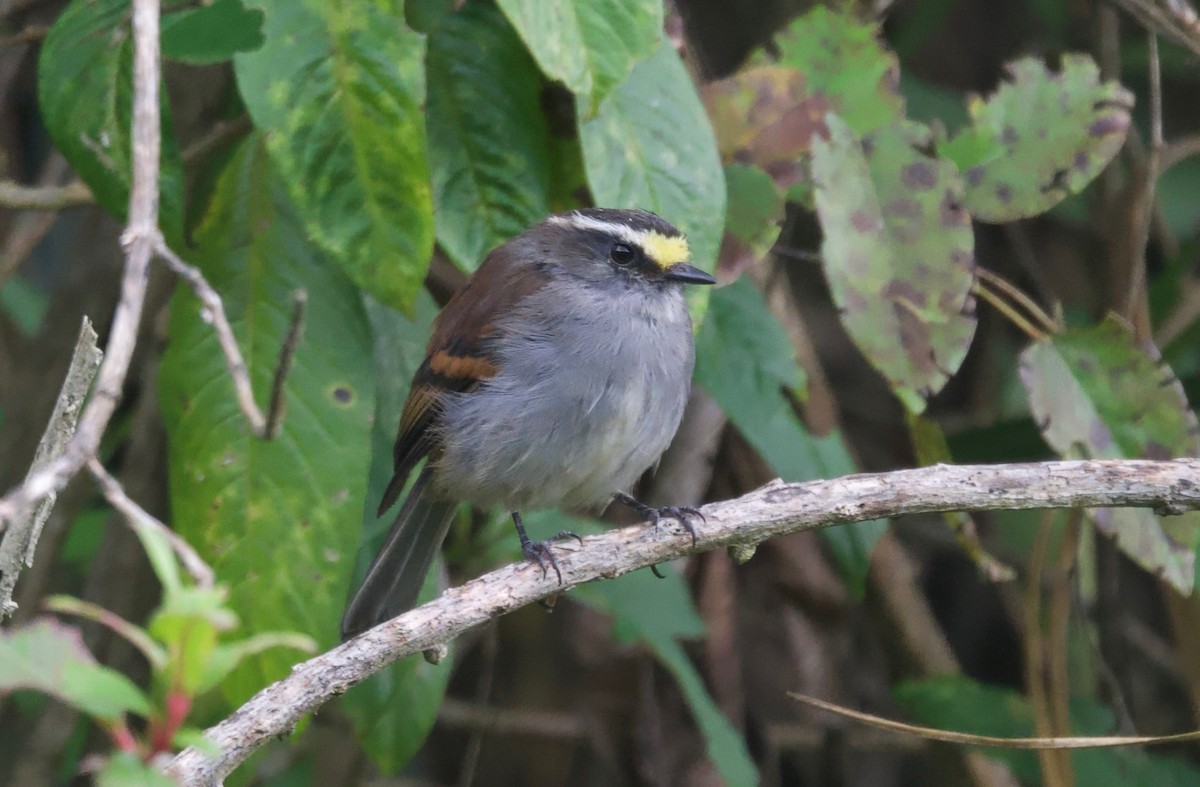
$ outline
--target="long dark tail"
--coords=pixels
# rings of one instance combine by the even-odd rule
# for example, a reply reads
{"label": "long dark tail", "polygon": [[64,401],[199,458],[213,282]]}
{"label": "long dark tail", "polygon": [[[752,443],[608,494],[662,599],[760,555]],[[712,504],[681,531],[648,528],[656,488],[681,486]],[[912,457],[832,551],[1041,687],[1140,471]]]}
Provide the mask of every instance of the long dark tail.
{"label": "long dark tail", "polygon": [[445,538],[456,504],[435,498],[430,483],[430,469],[426,468],[417,479],[396,518],[380,551],[373,561],[361,586],[348,605],[341,624],[342,639],[346,640],[413,607],[435,554]]}

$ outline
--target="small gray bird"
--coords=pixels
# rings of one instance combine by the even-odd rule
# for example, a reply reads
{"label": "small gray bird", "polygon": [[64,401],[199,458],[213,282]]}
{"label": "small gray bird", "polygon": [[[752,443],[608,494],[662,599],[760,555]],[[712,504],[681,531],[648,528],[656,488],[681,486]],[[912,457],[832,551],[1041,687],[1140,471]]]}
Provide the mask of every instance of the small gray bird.
{"label": "small gray bird", "polygon": [[624,493],[661,456],[678,428],[688,396],[694,358],[692,328],[683,293],[684,284],[714,284],[714,278],[691,265],[688,242],[676,228],[655,214],[638,210],[588,209],[555,214],[491,252],[466,284],[441,310],[403,411],[394,452],[394,475],[379,506],[380,516],[395,503],[414,467],[428,458],[342,621],[342,637],[349,638],[412,607],[460,500],[483,508],[501,505],[511,512],[526,557],[559,571],[548,542],[534,541],[527,536],[518,511],[528,507],[598,508],[615,498],[656,522],[660,516],[676,517],[691,531],[687,515],[699,513],[691,507],[651,508]]}

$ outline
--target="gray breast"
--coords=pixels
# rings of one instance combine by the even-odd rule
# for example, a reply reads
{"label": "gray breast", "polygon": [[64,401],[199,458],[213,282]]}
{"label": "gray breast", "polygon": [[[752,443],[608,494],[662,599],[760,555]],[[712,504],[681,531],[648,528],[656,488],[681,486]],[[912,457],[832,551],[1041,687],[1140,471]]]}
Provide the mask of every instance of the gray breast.
{"label": "gray breast", "polygon": [[497,349],[499,373],[475,391],[448,399],[443,412],[442,452],[434,478],[442,494],[482,506],[505,505],[510,509],[546,506],[583,507],[604,504],[616,491],[625,491],[665,450],[678,426],[687,398],[694,358],[690,324],[681,290],[677,286],[661,290],[639,287],[616,295],[575,283],[545,288],[527,299],[511,318],[499,326]]}

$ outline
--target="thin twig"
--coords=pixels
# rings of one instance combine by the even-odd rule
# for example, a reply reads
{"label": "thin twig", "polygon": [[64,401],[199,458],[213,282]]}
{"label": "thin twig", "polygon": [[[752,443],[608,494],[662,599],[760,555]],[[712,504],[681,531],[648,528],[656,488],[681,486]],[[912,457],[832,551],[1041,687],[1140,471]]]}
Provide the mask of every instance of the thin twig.
{"label": "thin twig", "polygon": [[973,293],[981,299],[987,302],[1011,322],[1019,328],[1035,341],[1040,341],[1046,338],[1048,334],[1033,324],[1007,301],[1000,297],[998,293],[985,283],[985,279],[977,278],[971,288]]}
{"label": "thin twig", "polygon": [[1195,55],[1200,55],[1200,25],[1195,10],[1182,0],[1115,0],[1115,3],[1132,15],[1150,32],[1159,34],[1190,50]]}
{"label": "thin twig", "polygon": [[155,250],[156,255],[174,272],[189,285],[202,305],[202,318],[213,327],[226,362],[226,367],[234,386],[237,402],[254,435],[264,439],[274,439],[278,434],[284,409],[286,380],[292,368],[296,351],[302,335],[307,303],[307,293],[301,289],[293,292],[293,315],[281,347],[273,381],[269,410],[266,416],[256,403],[248,369],[224,307],[222,298],[196,267],[185,262],[159,237]]}
{"label": "thin twig", "polygon": [[[58,216],[55,211],[36,210],[24,211],[17,215],[0,250],[0,287],[12,276],[54,224]],[[54,151],[47,159],[37,177],[35,185],[44,187],[58,184],[71,170],[64,156]]]}
{"label": "thin twig", "polygon": [[206,135],[193,143],[183,150],[180,155],[183,163],[189,165],[199,162],[213,152],[234,141],[248,134],[253,130],[253,124],[248,114],[243,114],[231,120],[218,121]]}
{"label": "thin twig", "polygon": [[84,410],[75,433],[59,457],[28,476],[22,484],[0,499],[0,527],[19,520],[32,505],[62,488],[94,454],[121,397],[135,345],[145,298],[149,266],[155,245],[162,240],[157,228],[160,139],[159,85],[161,78],[159,56],[159,3],[155,0],[133,0],[134,78],[132,149],[133,171],[128,224],[121,237],[126,256],[119,298],[111,326],[109,339],[97,378],[94,394]]}
{"label": "thin twig", "polygon": [[307,292],[300,288],[293,293],[293,312],[290,324],[281,347],[272,386],[271,395],[263,436],[269,440],[277,438],[281,424],[285,402],[285,384],[293,366],[295,356],[303,331],[307,302]]}
{"label": "thin twig", "polygon": [[31,25],[14,34],[0,39],[0,49],[12,46],[21,45],[40,42],[45,38],[50,28],[45,25]]}
{"label": "thin twig", "polygon": [[960,744],[1019,750],[1061,750],[1094,749],[1190,742],[1200,741],[1200,731],[1164,736],[1095,736],[1050,738],[1044,737],[1027,738],[987,736],[913,725],[854,710],[795,692],[788,692],[788,696],[804,704],[877,727],[920,737],[924,739]]}
{"label": "thin twig", "polygon": [[248,369],[225,311],[221,297],[197,268],[185,262],[160,239],[155,251],[168,267],[188,284],[202,304],[202,318],[212,326],[226,360],[226,366],[233,383],[238,404],[255,435],[260,437],[266,434],[267,419],[255,401]]}
{"label": "thin twig", "polygon": [[1031,297],[1018,287],[1010,282],[999,274],[984,267],[976,267],[976,273],[978,277],[1025,309],[1026,313],[1031,317],[1050,335],[1059,332],[1062,327]]}
{"label": "thin twig", "polygon": [[[1067,513],[1066,526],[1060,537],[1058,551],[1048,589],[1047,610],[1047,638],[1050,644],[1048,649],[1047,694],[1054,724],[1055,734],[1067,734],[1070,730],[1070,716],[1069,707],[1071,692],[1068,660],[1070,615],[1072,604],[1073,577],[1078,555],[1085,512],[1075,508]],[[1071,764],[1067,761],[1064,766],[1069,769]]]}
{"label": "thin twig", "polygon": [[87,467],[104,496],[113,507],[124,516],[129,525],[136,531],[143,529],[157,531],[170,545],[184,568],[200,587],[211,588],[215,583],[215,572],[184,539],[144,509],[129,497],[117,479],[107,472],[99,460],[94,457],[88,460]]}
{"label": "thin twig", "polygon": [[[1064,734],[1065,730],[1057,727],[1047,677],[1048,652],[1054,643],[1048,643],[1042,620],[1042,597],[1048,551],[1056,512],[1046,511],[1041,518],[1031,552],[1029,574],[1024,592],[1023,604],[1025,671],[1026,688],[1033,717],[1035,734],[1040,738],[1048,738]],[[1074,783],[1074,775],[1069,758],[1056,749],[1039,750],[1038,755],[1043,783],[1049,787],[1071,787]]]}
{"label": "thin twig", "polygon": [[[482,639],[482,666],[475,693],[475,706],[469,706],[463,702],[464,706],[485,709],[491,699],[496,663],[498,642],[497,629],[489,626]],[[466,748],[461,757],[462,764],[457,781],[458,787],[471,787],[474,781],[485,735],[493,731],[485,724],[474,727],[471,731]],[[444,718],[439,710],[439,720]]]}
{"label": "thin twig", "polygon": [[579,715],[563,711],[522,709],[467,702],[447,697],[438,708],[437,724],[453,729],[498,736],[524,736],[542,740],[554,740],[575,742],[585,737],[587,727],[585,722]]}
{"label": "thin twig", "polygon": [[[1146,248],[1149,242],[1155,208],[1155,197],[1164,143],[1163,132],[1161,71],[1159,58],[1157,33],[1152,28],[1147,30],[1150,104],[1150,145],[1143,173],[1144,181],[1139,203],[1134,213],[1135,221],[1132,252],[1131,256],[1132,268],[1122,314],[1131,319],[1144,308],[1146,300]],[[1143,321],[1134,320],[1135,326]]]}
{"label": "thin twig", "polygon": [[[29,474],[33,474],[61,455],[75,433],[85,399],[97,372],[102,355],[97,346],[97,336],[88,318],[84,317],[66,377],[53,411],[37,449]],[[12,592],[23,567],[30,566],[44,524],[55,502],[56,494],[52,493],[36,502],[27,518],[14,520],[0,543],[0,619],[11,615],[17,609],[12,600]]]}
{"label": "thin twig", "polygon": [[94,197],[88,186],[81,181],[76,181],[60,186],[27,186],[8,180],[0,180],[0,207],[15,209],[57,211],[69,208],[94,204]]}
{"label": "thin twig", "polygon": [[328,652],[295,666],[287,677],[262,690],[228,718],[204,733],[212,746],[184,750],[166,769],[184,785],[215,785],[262,745],[293,728],[308,713],[399,659],[445,643],[468,630],[545,597],[600,578],[609,578],[695,553],[848,522],[943,511],[1115,506],[1200,507],[1200,458],[1169,461],[1123,460],[1058,462],[988,466],[939,466],[794,484],[775,482],[740,498],[704,507],[704,520],[696,524],[696,542],[680,527],[632,526],[585,538],[579,548],[562,548],[557,556],[562,582],[526,562],[509,565],[446,592],[430,602],[382,624]]}

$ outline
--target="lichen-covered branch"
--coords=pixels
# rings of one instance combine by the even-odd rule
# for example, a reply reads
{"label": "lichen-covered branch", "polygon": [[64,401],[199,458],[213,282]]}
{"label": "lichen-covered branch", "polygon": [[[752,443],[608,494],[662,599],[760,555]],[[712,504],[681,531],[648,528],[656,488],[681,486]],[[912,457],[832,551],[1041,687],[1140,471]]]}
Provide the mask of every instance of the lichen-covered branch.
{"label": "lichen-covered branch", "polygon": [[[87,393],[95,377],[103,354],[97,347],[97,336],[88,317],[84,317],[66,377],[53,411],[38,446],[29,476],[62,454],[75,432]],[[13,591],[22,568],[31,565],[33,556],[42,528],[54,505],[56,496],[52,493],[31,506],[27,516],[12,522],[0,541],[0,620],[16,612],[16,605],[12,600]]]}

